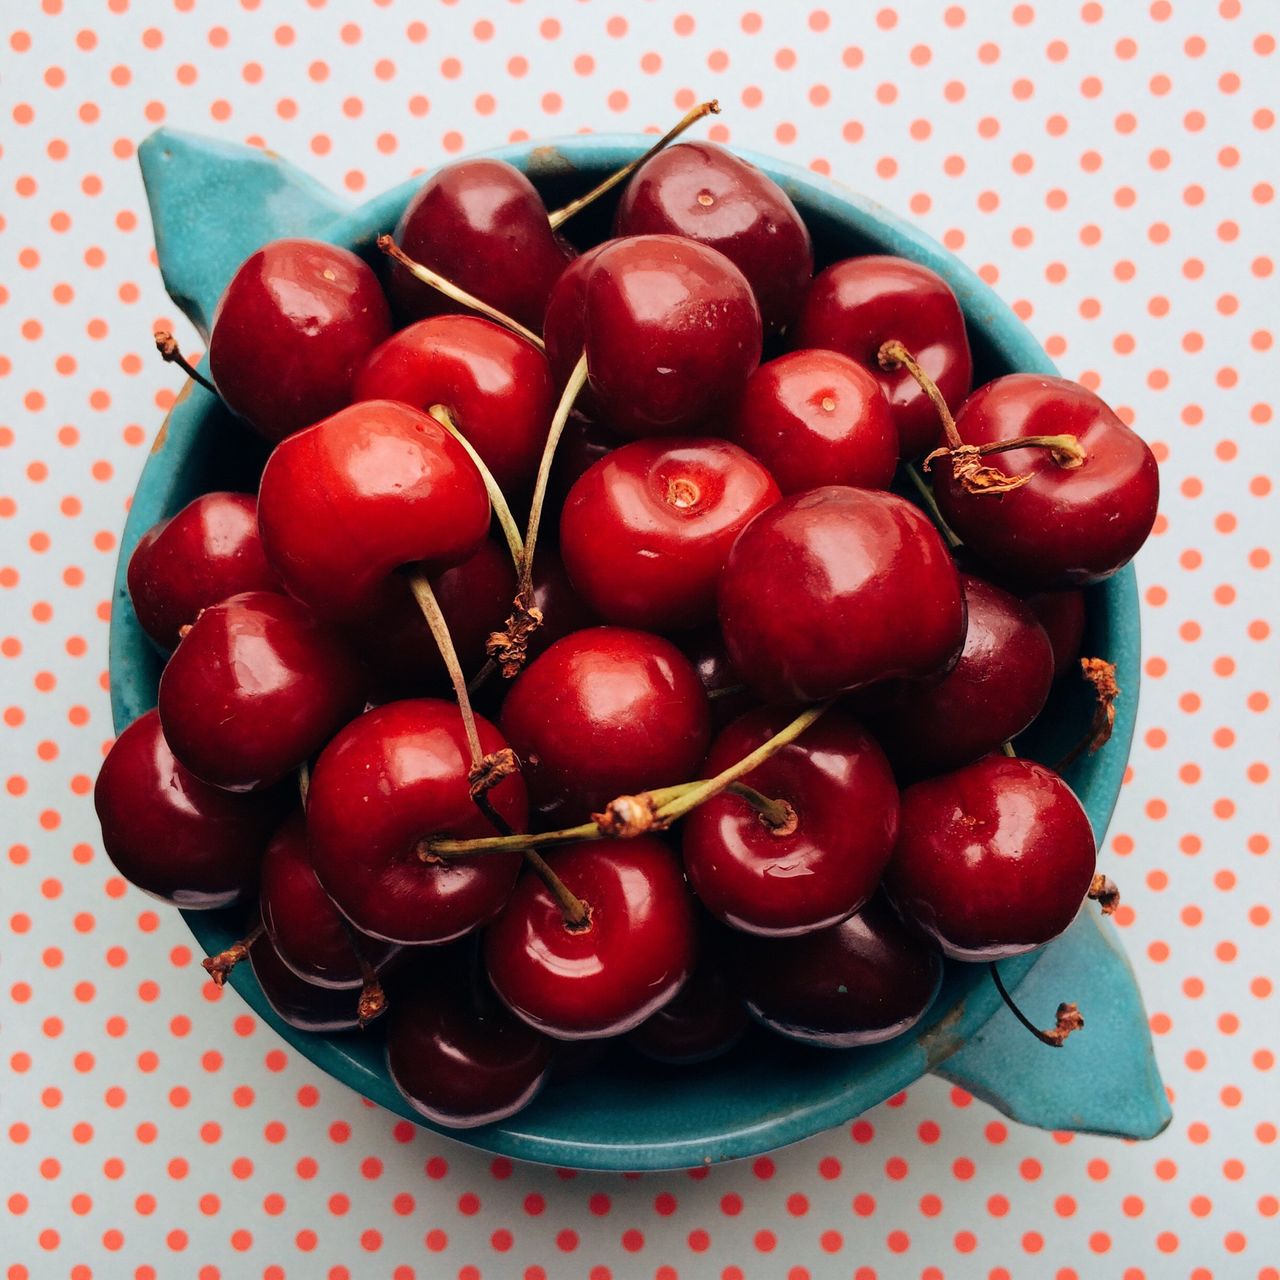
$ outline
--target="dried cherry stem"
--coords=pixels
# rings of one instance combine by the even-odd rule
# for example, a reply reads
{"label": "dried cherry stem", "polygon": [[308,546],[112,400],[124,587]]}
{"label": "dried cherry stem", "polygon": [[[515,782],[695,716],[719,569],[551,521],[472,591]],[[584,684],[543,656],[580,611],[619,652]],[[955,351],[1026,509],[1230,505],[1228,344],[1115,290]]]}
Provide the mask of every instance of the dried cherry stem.
{"label": "dried cherry stem", "polygon": [[644,153],[615,172],[585,194],[576,198],[548,215],[552,230],[558,230],[564,222],[626,180],[646,162],[678,137],[699,120],[710,114],[717,114],[721,111],[717,100],[712,100],[695,106],[670,130],[660,138]]}
{"label": "dried cherry stem", "polygon": [[203,375],[184,357],[174,336],[168,330],[156,329],[153,334],[157,351],[166,363],[174,363],[189,377],[215,396],[219,395],[217,389],[211,381]]}
{"label": "dried cherry stem", "polygon": [[1112,915],[1120,905],[1121,895],[1117,885],[1108,877],[1098,872],[1093,878],[1089,889],[1086,895],[1088,899],[1098,902],[1101,914],[1105,916]]}
{"label": "dried cherry stem", "polygon": [[903,471],[919,495],[932,520],[950,549],[954,549],[962,545],[962,541],[949,526],[942,514],[930,486],[926,483],[913,463],[908,462],[903,465]]}
{"label": "dried cherry stem", "polygon": [[727,790],[743,799],[754,809],[762,823],[775,835],[780,837],[793,834],[798,825],[798,817],[793,807],[787,800],[781,798],[773,799],[742,782],[731,783]]}
{"label": "dried cherry stem", "polygon": [[488,493],[493,510],[508,546],[517,571],[521,566],[524,554],[524,545],[517,525],[501,488],[493,474],[474,447],[459,428],[447,406],[437,403],[428,409],[428,414],[461,444],[480,474]]}
{"label": "dried cherry stem", "polygon": [[234,968],[248,956],[250,948],[264,933],[264,925],[260,922],[243,938],[216,955],[206,957],[202,962],[202,966],[216,985],[220,987],[224,985]]}
{"label": "dried cherry stem", "polygon": [[1023,1026],[1043,1044],[1057,1048],[1062,1047],[1072,1032],[1083,1029],[1084,1020],[1076,1004],[1066,1002],[1059,1004],[1056,1014],[1054,1028],[1047,1030],[1039,1029],[1026,1016],[1014,1001],[1004,985],[996,963],[989,963],[989,971],[995,986],[1005,1004]]}
{"label": "dried cherry stem", "polygon": [[1114,728],[1115,718],[1115,703],[1120,694],[1115,665],[1101,658],[1086,657],[1079,659],[1083,676],[1093,687],[1095,695],[1095,706],[1090,725],[1083,736],[1054,766],[1057,772],[1062,772],[1084,754],[1093,754],[1109,741]]}
{"label": "dried cherry stem", "polygon": [[545,344],[540,336],[511,317],[462,288],[431,268],[416,261],[403,252],[390,235],[378,236],[376,244],[381,251],[408,270],[415,278],[432,287],[452,300],[483,315],[523,337],[541,351],[545,352]]}
{"label": "dried cherry stem", "polygon": [[297,783],[300,802],[305,813],[311,778],[311,773],[309,763],[304,761],[298,768],[297,777]]}
{"label": "dried cherry stem", "polygon": [[362,985],[357,1004],[357,1017],[359,1028],[364,1029],[387,1009],[387,999],[385,991],[377,974],[373,967],[357,948],[356,952],[362,976]]}

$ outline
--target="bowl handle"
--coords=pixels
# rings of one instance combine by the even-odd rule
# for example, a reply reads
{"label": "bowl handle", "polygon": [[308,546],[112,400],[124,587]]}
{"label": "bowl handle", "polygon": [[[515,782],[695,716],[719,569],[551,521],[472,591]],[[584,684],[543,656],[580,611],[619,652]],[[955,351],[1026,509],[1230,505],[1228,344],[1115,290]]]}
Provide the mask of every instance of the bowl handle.
{"label": "bowl handle", "polygon": [[316,235],[348,211],[349,205],[306,174],[270,151],[163,128],[152,133],[137,149],[152,220],[158,262],[167,291],[207,342],[217,301],[239,265],[264,242],[283,235],[306,236]]}

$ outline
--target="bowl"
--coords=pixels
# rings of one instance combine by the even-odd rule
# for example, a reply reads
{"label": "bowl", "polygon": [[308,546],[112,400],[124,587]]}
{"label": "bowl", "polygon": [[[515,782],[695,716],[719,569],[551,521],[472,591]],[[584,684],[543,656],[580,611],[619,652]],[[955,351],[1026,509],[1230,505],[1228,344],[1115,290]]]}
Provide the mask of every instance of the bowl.
{"label": "bowl", "polygon": [[[450,1134],[459,1141],[507,1156],[584,1169],[631,1170],[682,1168],[761,1153],[842,1124],[931,1071],[945,1075],[1019,1119],[1046,1126],[1151,1137],[1168,1123],[1168,1109],[1154,1064],[1141,1002],[1111,926],[1086,910],[1066,935],[1038,953],[1004,963],[1001,976],[1034,1004],[1077,996],[1090,1026],[1059,1052],[1043,1048],[1014,1028],[982,966],[949,965],[942,991],[927,1018],[905,1037],[877,1047],[841,1052],[806,1050],[755,1035],[727,1058],[690,1070],[620,1060],[608,1071],[549,1086],[530,1108],[504,1123]],[[162,272],[172,297],[206,336],[217,298],[241,260],[265,240],[282,235],[310,235],[354,249],[377,263],[374,238],[392,227],[423,179],[419,176],[354,210],[271,153],[161,130],[139,148]],[[146,529],[210,487],[251,487],[266,452],[202,388],[188,382],[162,426],[140,479],[121,544],[110,635],[111,702],[117,732],[154,704],[161,662],[137,624],[124,583],[127,560]],[[979,381],[1008,371],[1057,372],[1040,346],[1004,303],[958,259],[897,216],[830,180],[769,158],[742,153],[785,187],[813,231],[819,265],[847,255],[883,251],[925,264],[947,279],[964,307]],[[1067,772],[1101,841],[1120,791],[1134,727],[1139,679],[1139,610],[1133,569],[1089,590],[1086,650],[1114,661],[1122,691],[1112,740]],[[390,1084],[377,1035],[318,1036],[293,1030],[273,1014],[246,965],[239,967],[231,984],[267,1023],[321,1069],[399,1116],[425,1124]],[[487,152],[525,170],[553,207],[639,154],[652,140],[639,136],[585,135]],[[1091,704],[1082,682],[1066,681],[1054,694],[1041,729],[1019,742],[1026,753],[1050,760],[1088,724]],[[205,952],[216,953],[234,941],[242,920],[227,913],[185,913],[186,922]],[[569,230],[588,239],[606,235],[608,208],[587,211]]]}

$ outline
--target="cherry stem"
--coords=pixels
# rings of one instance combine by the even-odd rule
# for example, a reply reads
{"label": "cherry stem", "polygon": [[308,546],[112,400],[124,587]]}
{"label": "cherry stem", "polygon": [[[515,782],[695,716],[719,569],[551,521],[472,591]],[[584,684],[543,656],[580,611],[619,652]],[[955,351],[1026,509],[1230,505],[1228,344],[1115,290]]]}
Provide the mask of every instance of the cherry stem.
{"label": "cherry stem", "polygon": [[975,448],[978,456],[987,456],[1028,447],[1048,448],[1058,466],[1064,469],[1076,469],[1086,461],[1087,455],[1076,436],[1069,434],[1048,435],[1034,435],[1002,441],[989,442],[978,446],[965,446]]}
{"label": "cherry stem", "polygon": [[520,533],[500,485],[477,451],[459,428],[450,410],[442,403],[428,408],[428,414],[460,443],[478,470],[488,493],[493,510],[505,538],[517,571],[522,566],[524,555],[524,546]]}
{"label": "cherry stem", "polygon": [[378,237],[376,244],[379,249],[401,265],[417,279],[434,288],[452,300],[481,314],[524,338],[545,353],[545,344],[540,336],[517,321],[469,292],[432,269],[416,261],[403,252],[390,236],[385,234]]}
{"label": "cherry stem", "polygon": [[298,768],[297,781],[300,803],[305,813],[309,792],[311,773],[309,763],[304,761]]}
{"label": "cherry stem", "polygon": [[243,938],[216,955],[206,957],[202,962],[202,966],[217,986],[224,986],[231,973],[238,964],[248,956],[250,948],[264,933],[264,925],[260,922]]}
{"label": "cherry stem", "polygon": [[741,782],[736,782],[727,787],[728,791],[742,798],[755,810],[763,824],[778,836],[789,835],[794,832],[798,824],[798,817],[793,807],[787,800],[780,798],[774,799]]}
{"label": "cherry stem", "polygon": [[988,968],[994,984],[1004,1003],[1023,1026],[1042,1043],[1051,1047],[1061,1048],[1071,1033],[1084,1028],[1084,1019],[1075,1003],[1060,1003],[1056,1012],[1055,1027],[1049,1030],[1043,1030],[1035,1026],[1017,1005],[1005,987],[996,962],[991,962]]}
{"label": "cherry stem", "polygon": [[152,333],[157,350],[165,362],[175,364],[189,377],[215,396],[219,395],[217,389],[211,381],[203,375],[184,357],[174,336],[168,330],[158,329]]}
{"label": "cherry stem", "polygon": [[934,406],[942,424],[948,447],[954,449],[962,447],[963,442],[958,433],[954,419],[944,397],[934,381],[923,369],[908,348],[900,340],[890,339],[881,346],[878,353],[878,362],[881,368],[888,372],[899,366],[905,368]]}
{"label": "cherry stem", "polygon": [[585,194],[574,199],[548,215],[552,231],[557,230],[570,218],[627,179],[639,168],[703,117],[721,112],[718,101],[712,100],[700,104],[690,110],[676,125],[660,138],[644,153],[615,172]]}
{"label": "cherry stem", "polygon": [[357,1004],[357,1018],[359,1026],[363,1029],[386,1010],[387,1004],[386,993],[374,968],[356,947],[356,952],[362,976],[362,985]]}
{"label": "cherry stem", "polygon": [[1108,877],[1098,872],[1093,878],[1089,889],[1086,895],[1088,899],[1098,902],[1101,914],[1107,916],[1113,915],[1121,903],[1121,894],[1116,884]]}
{"label": "cherry stem", "polygon": [[1010,741],[1006,741],[1001,744],[1001,750],[1008,758],[1017,758],[1017,752]]}
{"label": "cherry stem", "polygon": [[913,463],[907,462],[903,468],[905,474],[919,495],[933,521],[949,548],[954,549],[962,545],[962,541],[949,526],[942,514],[930,486],[926,483]]}
{"label": "cherry stem", "polygon": [[1082,737],[1055,765],[1055,770],[1061,773],[1083,755],[1095,753],[1111,738],[1115,721],[1115,703],[1120,694],[1115,665],[1101,658],[1084,657],[1079,660],[1083,677],[1094,687],[1095,705],[1090,725]]}
{"label": "cherry stem", "polygon": [[591,924],[591,909],[588,903],[574,895],[537,851],[527,847],[522,851],[526,862],[539,876],[548,889],[556,898],[562,909],[566,926],[572,931],[583,930]]}

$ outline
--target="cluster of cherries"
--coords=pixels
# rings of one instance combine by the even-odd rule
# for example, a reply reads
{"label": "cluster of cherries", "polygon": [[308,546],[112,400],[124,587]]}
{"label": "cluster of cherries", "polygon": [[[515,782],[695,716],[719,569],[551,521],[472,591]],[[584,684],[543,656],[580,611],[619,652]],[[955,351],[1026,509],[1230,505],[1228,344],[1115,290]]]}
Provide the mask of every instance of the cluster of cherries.
{"label": "cluster of cherries", "polygon": [[[273,445],[256,495],[208,492],[146,534],[129,561],[128,586],[139,623],[168,657],[155,709],[124,730],[104,762],[95,793],[106,849],[123,874],[149,893],[189,910],[257,902],[247,940],[206,964],[219,981],[244,954],[279,1015],[297,1027],[333,1033],[386,1016],[389,1072],[410,1103],[433,1122],[460,1127],[504,1118],[531,1101],[569,1042],[619,1037],[661,1062],[697,1062],[729,1049],[751,1020],[808,1045],[847,1048],[897,1037],[923,1017],[939,989],[943,958],[991,962],[1039,947],[1067,927],[1087,895],[1107,899],[1086,814],[1061,775],[1008,747],[1042,711],[1054,680],[1078,668],[1086,587],[1125,565],[1151,530],[1157,501],[1156,464],[1143,442],[1093,393],[1064,379],[1013,374],[971,391],[971,354],[958,300],[935,273],[902,258],[861,255],[815,270],[809,230],[780,186],[726,149],[693,141],[657,148],[602,186],[623,186],[608,240],[579,252],[558,232],[599,190],[550,215],[526,176],[498,160],[462,160],[430,176],[382,247],[390,257],[385,288],[371,262],[334,245],[297,239],[268,243],[243,264],[220,300],[208,360],[217,395]],[[926,507],[891,491],[896,478]]]}

